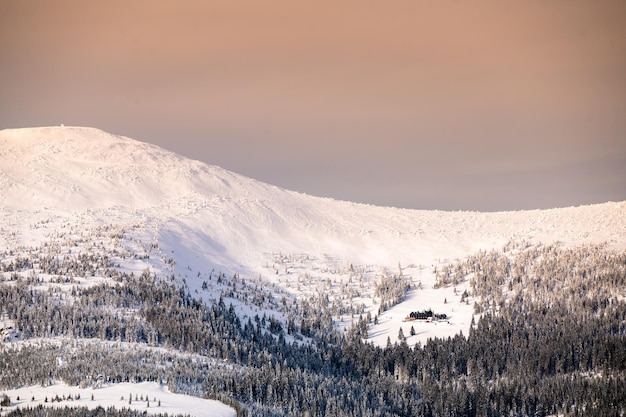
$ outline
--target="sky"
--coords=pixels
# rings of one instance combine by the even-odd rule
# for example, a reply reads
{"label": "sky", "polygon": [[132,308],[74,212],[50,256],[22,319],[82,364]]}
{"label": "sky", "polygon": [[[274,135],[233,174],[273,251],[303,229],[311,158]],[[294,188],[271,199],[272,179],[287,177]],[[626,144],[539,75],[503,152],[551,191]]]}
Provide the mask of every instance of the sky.
{"label": "sky", "polygon": [[79,0],[0,0],[0,129],[66,124],[93,127],[137,139],[274,185],[315,195],[372,204],[419,209],[494,211],[550,208],[626,200],[626,3],[622,0],[425,0],[353,1],[133,0],[94,2]]}

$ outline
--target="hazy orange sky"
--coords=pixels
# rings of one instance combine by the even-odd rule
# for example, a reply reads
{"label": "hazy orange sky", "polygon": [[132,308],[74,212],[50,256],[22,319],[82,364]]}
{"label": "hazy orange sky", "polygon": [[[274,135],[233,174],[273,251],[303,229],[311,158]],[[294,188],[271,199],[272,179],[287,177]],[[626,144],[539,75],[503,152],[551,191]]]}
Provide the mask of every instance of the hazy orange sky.
{"label": "hazy orange sky", "polygon": [[66,124],[91,126],[155,144],[184,155],[293,190],[354,201],[412,208],[456,210],[505,210],[543,208],[626,200],[626,2],[622,0],[542,0],[270,1],[168,1],[0,0],[0,128]]}

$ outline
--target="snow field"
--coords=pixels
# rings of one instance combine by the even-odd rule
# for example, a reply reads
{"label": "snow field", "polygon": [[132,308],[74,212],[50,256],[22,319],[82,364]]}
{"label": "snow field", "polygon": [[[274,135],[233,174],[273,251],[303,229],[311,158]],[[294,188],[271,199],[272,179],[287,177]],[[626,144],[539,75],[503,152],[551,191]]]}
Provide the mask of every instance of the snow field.
{"label": "snow field", "polygon": [[[16,408],[44,406],[49,407],[86,407],[93,409],[99,406],[104,408],[113,407],[120,409],[124,408],[146,412],[151,415],[159,413],[173,415],[179,414],[200,417],[232,417],[236,415],[235,410],[220,402],[186,395],[172,393],[164,386],[156,382],[105,384],[98,388],[81,388],[60,383],[45,387],[37,386],[24,387],[2,392],[10,397],[13,405],[4,408],[3,415]],[[58,397],[61,401],[52,401]]]}

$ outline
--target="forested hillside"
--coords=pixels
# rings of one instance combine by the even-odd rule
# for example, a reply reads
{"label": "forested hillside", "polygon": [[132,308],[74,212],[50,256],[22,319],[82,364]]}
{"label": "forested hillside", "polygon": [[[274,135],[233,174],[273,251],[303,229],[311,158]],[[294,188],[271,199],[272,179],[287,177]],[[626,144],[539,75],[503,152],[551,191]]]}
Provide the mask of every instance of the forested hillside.
{"label": "forested hillside", "polygon": [[71,385],[91,386],[101,374],[107,383],[153,381],[167,383],[172,390],[217,399],[235,407],[239,415],[262,416],[294,416],[307,412],[314,416],[418,416],[455,415],[478,416],[525,415],[619,416],[626,412],[626,255],[600,246],[566,247],[511,244],[501,251],[481,252],[454,263],[439,273],[440,285],[449,285],[451,271],[456,271],[456,283],[468,281],[475,299],[475,321],[468,334],[445,339],[432,339],[423,345],[409,347],[404,339],[395,338],[384,348],[365,342],[371,318],[363,317],[346,333],[337,332],[321,309],[319,315],[298,315],[287,328],[269,316],[255,316],[243,322],[226,301],[234,277],[219,277],[228,282],[217,302],[209,306],[162,275],[118,273],[114,280],[90,286],[74,286],[70,292],[58,292],[40,283],[35,273],[24,278],[29,262],[6,264],[0,291],[3,321],[12,323],[21,342],[5,344],[0,355],[0,388],[5,389],[62,380]]}

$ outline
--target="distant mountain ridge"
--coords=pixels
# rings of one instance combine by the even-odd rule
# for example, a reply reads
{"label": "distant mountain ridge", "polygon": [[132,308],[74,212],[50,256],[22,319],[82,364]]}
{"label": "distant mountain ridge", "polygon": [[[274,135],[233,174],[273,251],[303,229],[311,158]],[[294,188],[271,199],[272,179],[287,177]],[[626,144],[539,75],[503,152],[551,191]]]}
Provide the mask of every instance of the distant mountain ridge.
{"label": "distant mountain ridge", "polygon": [[310,196],[269,185],[208,164],[186,158],[152,145],[92,128],[76,127],[43,127],[0,131],[0,208],[3,214],[2,234],[11,233],[22,236],[25,243],[38,241],[38,234],[30,229],[38,222],[46,222],[48,231],[77,216],[96,224],[141,221],[162,247],[175,254],[179,267],[190,266],[194,269],[216,267],[229,271],[260,273],[268,253],[300,253],[335,256],[347,262],[393,266],[399,263],[431,264],[436,259],[461,257],[480,249],[498,248],[511,239],[550,243],[558,241],[574,245],[605,242],[616,248],[626,248],[626,202],[612,202],[595,205],[544,210],[489,213],[412,210],[373,206]]}

